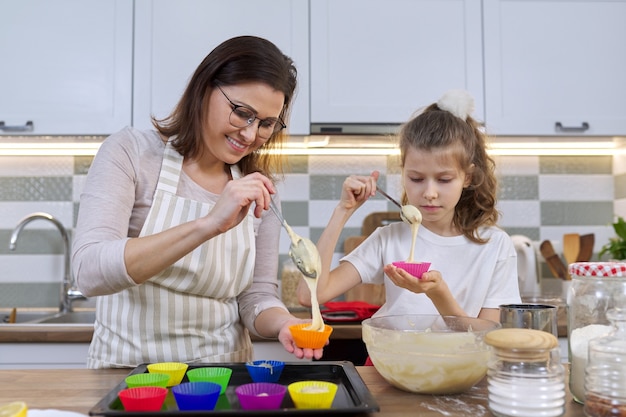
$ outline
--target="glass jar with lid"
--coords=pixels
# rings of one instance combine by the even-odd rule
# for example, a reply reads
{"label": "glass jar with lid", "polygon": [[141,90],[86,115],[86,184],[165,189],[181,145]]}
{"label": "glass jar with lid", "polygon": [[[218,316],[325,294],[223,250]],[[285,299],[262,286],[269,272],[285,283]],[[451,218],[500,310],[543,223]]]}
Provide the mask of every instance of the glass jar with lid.
{"label": "glass jar with lid", "polygon": [[585,370],[588,360],[589,342],[593,339],[605,336],[613,329],[607,316],[607,312],[614,308],[626,308],[626,263],[620,262],[580,262],[569,265],[569,272],[572,279],[572,284],[567,298],[568,310],[568,329],[569,361],[571,365],[569,382],[570,390],[575,400],[580,403],[585,403]]}
{"label": "glass jar with lid", "polygon": [[303,275],[296,266],[291,259],[287,259],[282,263],[281,280],[281,298],[286,307],[291,310],[305,309],[299,302],[297,295],[297,288],[300,281],[303,277]]}
{"label": "glass jar with lid", "polygon": [[560,360],[560,351],[557,338],[553,334],[540,330],[521,328],[504,328],[491,331],[485,335],[484,342],[493,349],[488,364],[488,404],[491,411],[496,417],[533,417],[538,416],[555,417],[563,415],[565,411],[565,370]]}
{"label": "glass jar with lid", "polygon": [[607,312],[607,316],[613,325],[612,331],[606,336],[594,339],[589,342],[589,355],[585,375],[585,398],[584,411],[587,416],[593,417],[616,416],[626,416],[626,310],[620,309],[612,309]]}

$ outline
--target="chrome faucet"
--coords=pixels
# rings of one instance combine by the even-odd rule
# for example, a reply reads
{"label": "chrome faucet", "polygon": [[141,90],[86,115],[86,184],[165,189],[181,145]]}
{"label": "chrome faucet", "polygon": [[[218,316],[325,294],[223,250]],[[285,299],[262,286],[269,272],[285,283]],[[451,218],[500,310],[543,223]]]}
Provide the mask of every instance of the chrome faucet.
{"label": "chrome faucet", "polygon": [[47,213],[41,212],[35,212],[23,218],[14,229],[10,237],[9,250],[14,251],[16,247],[17,240],[23,228],[32,221],[37,219],[49,221],[57,227],[63,239],[65,252],[64,272],[60,294],[60,312],[65,313],[72,311],[72,301],[81,299],[85,300],[86,298],[75,286],[70,267],[70,239],[67,231],[61,222],[53,216]]}

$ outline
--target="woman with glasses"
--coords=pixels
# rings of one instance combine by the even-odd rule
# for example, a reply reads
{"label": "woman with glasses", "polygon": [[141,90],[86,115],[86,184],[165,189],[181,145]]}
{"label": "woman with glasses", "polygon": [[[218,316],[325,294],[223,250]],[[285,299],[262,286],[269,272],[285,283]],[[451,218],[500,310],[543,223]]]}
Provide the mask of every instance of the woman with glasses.
{"label": "woman with glasses", "polygon": [[321,358],[322,350],[298,349],[293,342],[287,326],[304,321],[291,315],[280,300],[277,289],[278,250],[280,223],[269,210],[270,199],[276,198],[275,176],[283,173],[280,158],[264,151],[281,146],[287,117],[296,86],[296,70],[293,61],[267,40],[249,36],[229,39],[215,48],[198,66],[180,100],[169,116],[161,120],[152,119],[155,130],[143,131],[127,128],[106,138],[90,168],[81,200],[73,246],[73,271],[81,291],[87,296],[97,296],[97,317],[88,362],[90,368],[133,366],[149,362],[239,362],[253,359],[249,332],[268,338],[276,338],[297,358]]}

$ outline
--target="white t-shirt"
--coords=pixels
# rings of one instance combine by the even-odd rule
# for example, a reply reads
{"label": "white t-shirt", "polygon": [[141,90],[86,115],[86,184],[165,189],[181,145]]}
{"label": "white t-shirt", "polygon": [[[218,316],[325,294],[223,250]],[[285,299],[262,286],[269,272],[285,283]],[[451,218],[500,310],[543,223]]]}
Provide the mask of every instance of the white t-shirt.
{"label": "white t-shirt", "polygon": [[[476,317],[482,308],[498,308],[500,304],[520,303],[521,299],[518,286],[516,252],[512,241],[506,233],[497,227],[484,228],[480,230],[481,236],[490,238],[487,244],[473,243],[464,236],[442,237],[421,226],[419,230],[415,247],[414,262],[431,262],[430,270],[440,271],[454,297],[468,315]],[[386,302],[375,315],[439,314],[432,302],[425,294],[417,294],[403,288],[398,287],[383,273],[383,267],[396,261],[405,261],[409,256],[412,238],[411,227],[404,223],[396,222],[379,228],[353,251],[340,260],[352,263],[358,271],[363,283],[378,284],[385,284]]]}

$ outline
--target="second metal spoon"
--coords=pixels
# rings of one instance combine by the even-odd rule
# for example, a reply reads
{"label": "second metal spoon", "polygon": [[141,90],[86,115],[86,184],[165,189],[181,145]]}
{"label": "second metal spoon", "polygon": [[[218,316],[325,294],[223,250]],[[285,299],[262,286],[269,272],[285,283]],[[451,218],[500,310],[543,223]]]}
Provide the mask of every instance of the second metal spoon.
{"label": "second metal spoon", "polygon": [[405,206],[401,205],[398,201],[393,198],[380,188],[377,187],[377,191],[378,191],[385,197],[400,208],[400,216],[403,221],[408,224],[411,225],[415,222],[413,221],[419,221],[421,224],[421,217],[420,219],[414,218],[409,217],[407,214],[407,206]]}

